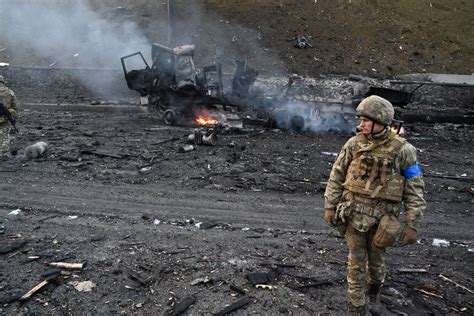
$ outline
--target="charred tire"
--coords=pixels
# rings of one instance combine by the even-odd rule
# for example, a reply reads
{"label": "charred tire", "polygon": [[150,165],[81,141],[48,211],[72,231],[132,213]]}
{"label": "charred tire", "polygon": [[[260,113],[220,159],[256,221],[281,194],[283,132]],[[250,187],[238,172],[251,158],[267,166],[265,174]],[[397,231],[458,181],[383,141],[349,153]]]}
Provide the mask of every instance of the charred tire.
{"label": "charred tire", "polygon": [[291,130],[298,132],[300,132],[303,130],[305,123],[305,121],[303,117],[299,115],[295,115],[291,117],[290,122],[291,126]]}
{"label": "charred tire", "polygon": [[175,111],[173,110],[168,109],[163,113],[163,117],[162,118],[164,123],[168,125],[173,125],[176,123],[177,119]]}

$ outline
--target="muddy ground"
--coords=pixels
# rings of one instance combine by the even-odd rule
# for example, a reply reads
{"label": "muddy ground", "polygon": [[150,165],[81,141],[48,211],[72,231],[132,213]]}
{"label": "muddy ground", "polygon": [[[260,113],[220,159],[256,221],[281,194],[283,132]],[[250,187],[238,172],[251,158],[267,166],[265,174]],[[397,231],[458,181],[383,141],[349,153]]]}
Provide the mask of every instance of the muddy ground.
{"label": "muddy ground", "polygon": [[[24,43],[7,43],[0,37],[0,62],[12,63],[4,73],[20,99],[19,133],[13,135],[12,146],[18,153],[12,159],[0,161],[0,314],[173,314],[181,304],[193,302],[186,314],[214,315],[236,301],[244,305],[236,313],[253,315],[318,314],[345,315],[347,305],[345,276],[347,251],[344,240],[322,221],[323,192],[335,155],[349,136],[306,134],[254,125],[239,133],[219,133],[217,146],[199,146],[190,152],[179,152],[194,127],[164,125],[155,115],[139,110],[136,94],[131,102],[118,101],[117,95],[99,96],[74,81],[61,79],[69,74],[60,67],[97,67],[92,57],[89,64],[75,64],[74,51],[64,51],[70,60],[55,56],[38,56]],[[185,37],[197,45],[196,62],[200,66],[214,60],[218,50],[228,61],[247,54],[250,64],[266,75],[276,72],[314,76],[332,73],[389,76],[413,72],[472,73],[472,1],[399,1],[397,6],[385,1],[305,1],[300,4],[293,1],[218,1],[208,1],[203,4],[198,23],[178,24],[181,45]],[[474,177],[472,164],[474,131],[471,125],[447,123],[419,123],[415,121],[405,125],[409,141],[415,145],[425,173],[427,209],[420,231],[418,245],[389,249],[387,278],[382,297],[385,315],[472,315],[474,311],[474,238],[473,227]],[[432,90],[446,97],[434,101],[424,87],[416,91],[415,103],[397,111],[397,116],[415,114],[429,118],[431,114],[472,115],[472,89],[444,91],[440,86]],[[140,23],[151,42],[164,42],[166,32],[155,33],[163,23],[152,10],[145,12],[126,1],[101,6],[101,14],[112,21],[132,20]],[[46,278],[44,272],[52,273],[50,262],[85,263],[83,269],[61,269],[61,274],[30,297],[19,302],[19,298]],[[23,149],[40,140],[49,143],[48,156],[26,161]],[[289,39],[296,35],[307,36],[315,48],[298,50]],[[255,287],[246,275],[259,271],[269,287]],[[185,21],[197,15],[194,9],[180,11]],[[29,72],[15,67],[32,65],[46,68]],[[87,280],[96,285],[88,291],[77,290]],[[120,68],[116,58],[112,68]],[[186,8],[181,0],[177,7]]]}
{"label": "muddy ground", "polygon": [[[346,140],[347,136],[303,134],[255,126],[245,134],[220,134],[217,146],[199,146],[196,150],[183,153],[178,151],[194,128],[166,126],[148,113],[115,111],[87,111],[87,107],[74,106],[67,109],[46,110],[40,106],[22,109],[18,133],[12,143],[19,149],[16,158],[1,162],[0,207],[1,235],[1,314],[131,313],[163,313],[190,295],[196,300],[186,312],[196,314],[214,314],[245,296],[251,300],[240,312],[251,314],[344,314],[346,306],[345,279],[347,249],[343,239],[322,221],[323,191],[335,153]],[[384,290],[383,302],[388,315],[403,311],[409,314],[472,314],[473,288],[473,233],[472,127],[460,125],[417,125],[407,126],[409,140],[418,148],[419,158],[424,168],[428,206],[420,231],[420,242],[415,246],[389,249],[389,274]],[[67,271],[24,302],[13,300],[43,280],[42,273],[49,269],[48,263],[56,261],[87,263],[83,269]],[[24,160],[23,148],[39,140],[49,142],[50,148],[47,158]],[[269,273],[271,289],[255,288],[245,276],[252,272]],[[79,292],[72,284],[91,280],[95,285],[90,292]],[[449,247],[433,246],[434,238],[449,241]],[[423,273],[399,272],[403,268],[427,269]],[[441,274],[468,288],[462,288],[440,278]],[[21,242],[18,249],[3,248]],[[243,294],[231,289],[231,285],[244,290]]]}

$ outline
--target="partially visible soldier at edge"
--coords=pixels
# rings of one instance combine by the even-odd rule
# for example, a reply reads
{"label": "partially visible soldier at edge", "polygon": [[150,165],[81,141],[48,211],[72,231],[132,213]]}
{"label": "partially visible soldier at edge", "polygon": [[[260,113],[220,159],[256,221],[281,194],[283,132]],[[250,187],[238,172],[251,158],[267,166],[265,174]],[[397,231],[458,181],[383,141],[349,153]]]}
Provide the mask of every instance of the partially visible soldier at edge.
{"label": "partially visible soldier at edge", "polygon": [[[385,279],[386,271],[385,263],[386,247],[393,246],[399,237],[400,247],[416,243],[418,226],[427,205],[423,197],[424,184],[421,169],[418,163],[415,148],[390,128],[395,114],[393,107],[389,101],[377,96],[371,96],[361,101],[356,110],[360,118],[359,133],[348,140],[341,150],[332,168],[325,193],[325,208],[324,219],[330,225],[335,227],[344,235],[349,249],[347,278],[348,284],[348,295],[350,299],[349,311],[356,315],[365,315],[369,310],[373,316],[381,313],[380,291]],[[401,228],[398,218],[404,205],[405,213],[405,227]]]}
{"label": "partially visible soldier at edge", "polygon": [[[17,100],[13,91],[6,86],[4,77],[0,75],[0,102],[2,102],[6,108],[10,113],[13,119],[16,120],[18,116],[17,107]],[[4,115],[0,115],[0,157],[10,157],[10,136],[11,124]]]}

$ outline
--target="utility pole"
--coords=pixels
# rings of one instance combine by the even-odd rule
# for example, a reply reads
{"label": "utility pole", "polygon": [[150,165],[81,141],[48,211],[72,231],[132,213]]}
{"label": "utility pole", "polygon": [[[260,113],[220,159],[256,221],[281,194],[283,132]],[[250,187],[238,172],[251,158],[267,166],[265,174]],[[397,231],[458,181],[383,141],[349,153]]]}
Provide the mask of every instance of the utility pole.
{"label": "utility pole", "polygon": [[176,34],[175,30],[176,26],[175,19],[175,0],[168,0],[168,43],[170,48],[172,48],[175,46]]}

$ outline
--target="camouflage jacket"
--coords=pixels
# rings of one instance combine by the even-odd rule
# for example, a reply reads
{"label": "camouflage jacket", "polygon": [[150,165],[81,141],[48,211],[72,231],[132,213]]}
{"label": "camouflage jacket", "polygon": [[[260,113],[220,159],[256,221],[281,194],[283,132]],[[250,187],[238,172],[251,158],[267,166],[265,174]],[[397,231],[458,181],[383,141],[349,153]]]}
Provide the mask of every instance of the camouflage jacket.
{"label": "camouflage jacket", "polygon": [[[17,100],[13,91],[6,86],[3,82],[0,82],[0,100],[7,108],[10,112],[14,120],[18,119]],[[0,116],[0,125],[4,125],[8,122],[6,118],[4,116]]]}
{"label": "camouflage jacket", "polygon": [[[355,136],[348,140],[341,150],[332,168],[325,193],[325,209],[332,209],[337,210],[336,217],[344,223],[348,218],[357,230],[365,232],[378,222],[382,216],[389,212],[398,216],[400,214],[402,203],[367,197],[344,189],[348,169],[350,164],[353,159],[353,153],[358,146],[357,139],[360,138],[360,133],[359,136]],[[417,161],[416,150],[410,143],[404,141],[395,157],[393,169],[404,177],[403,192],[402,200],[405,210],[407,224],[413,228],[417,229],[426,207],[426,203],[423,197],[424,184],[420,168]],[[367,144],[376,143],[382,143],[392,136],[389,128],[378,134],[366,136]]]}

